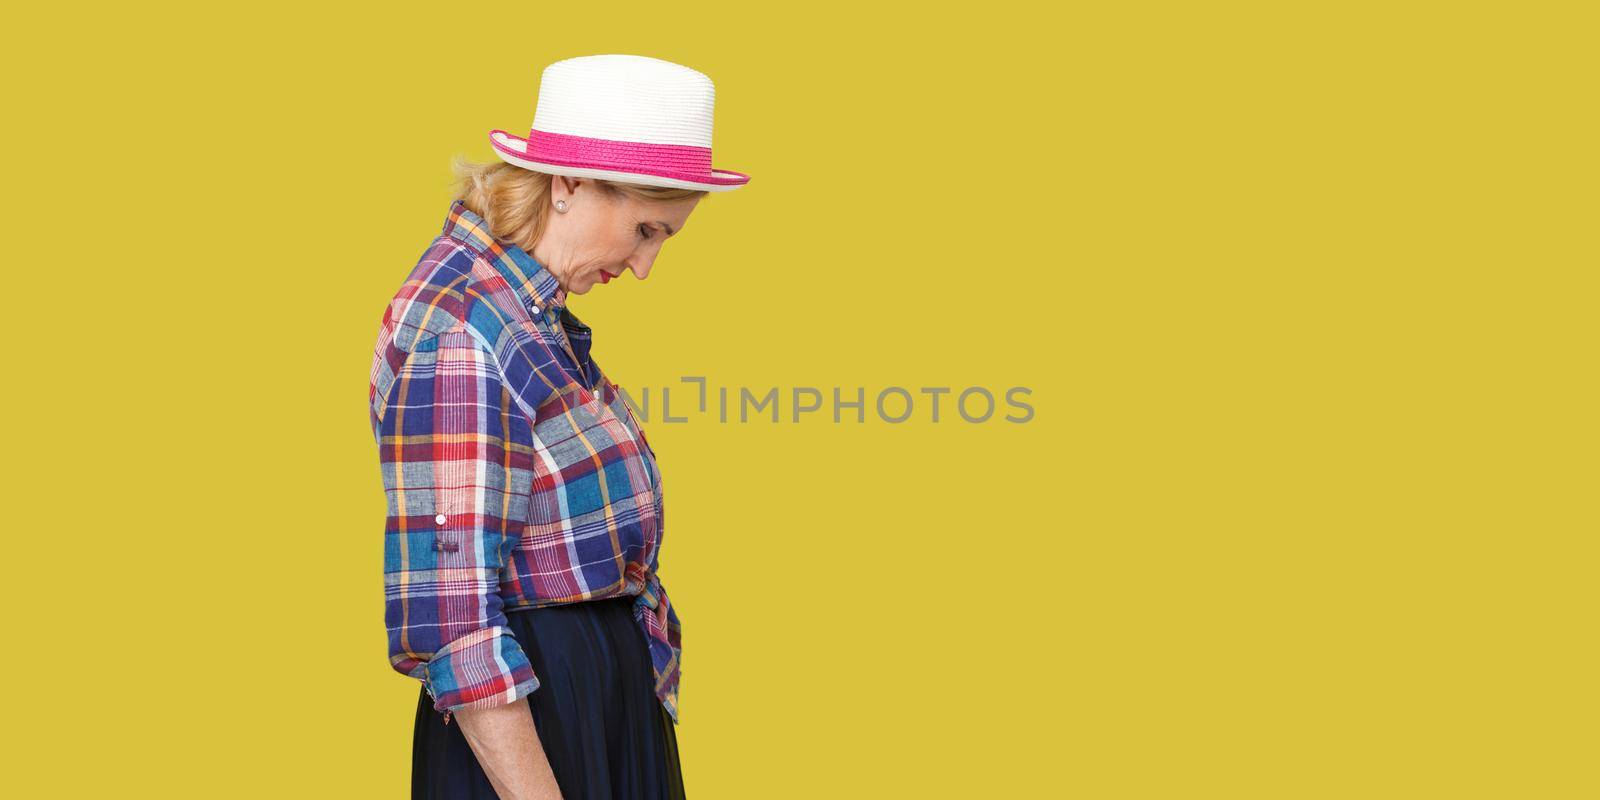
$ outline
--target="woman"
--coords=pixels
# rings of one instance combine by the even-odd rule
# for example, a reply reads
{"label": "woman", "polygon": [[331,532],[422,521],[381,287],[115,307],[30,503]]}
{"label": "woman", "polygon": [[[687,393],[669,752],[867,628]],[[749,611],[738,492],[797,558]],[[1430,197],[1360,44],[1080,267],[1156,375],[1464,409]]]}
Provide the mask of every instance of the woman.
{"label": "woman", "polygon": [[422,681],[413,733],[413,798],[664,798],[684,796],[675,737],[682,627],[656,572],[664,533],[661,482],[654,455],[635,417],[591,353],[592,333],[566,302],[629,271],[644,280],[666,240],[679,232],[704,194],[745,185],[748,175],[710,168],[714,88],[707,76],[681,65],[642,56],[604,55],[563,60],[545,68],[530,137],[490,132],[500,164],[456,164],[459,186],[441,231],[386,309],[374,355],[368,398],[388,502],[385,542],[386,621],[392,667]]}

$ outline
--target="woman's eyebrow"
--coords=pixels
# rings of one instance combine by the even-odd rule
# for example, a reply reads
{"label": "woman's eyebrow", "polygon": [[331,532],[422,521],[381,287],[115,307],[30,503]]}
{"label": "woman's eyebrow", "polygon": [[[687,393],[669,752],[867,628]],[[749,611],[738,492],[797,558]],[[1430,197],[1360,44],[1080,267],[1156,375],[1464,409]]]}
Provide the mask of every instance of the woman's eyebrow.
{"label": "woman's eyebrow", "polygon": [[669,236],[673,235],[676,231],[669,225],[663,221],[656,221],[656,224],[660,225],[667,230]]}

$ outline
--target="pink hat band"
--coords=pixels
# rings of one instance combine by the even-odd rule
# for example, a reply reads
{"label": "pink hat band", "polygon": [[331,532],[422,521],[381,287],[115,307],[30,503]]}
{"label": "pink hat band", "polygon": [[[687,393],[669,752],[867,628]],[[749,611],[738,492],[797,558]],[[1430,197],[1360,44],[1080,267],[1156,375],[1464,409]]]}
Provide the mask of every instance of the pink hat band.
{"label": "pink hat band", "polygon": [[688,145],[622,141],[534,130],[525,139],[497,129],[491,132],[491,143],[499,153],[526,162],[536,162],[554,166],[608,170],[726,186],[737,186],[748,182],[749,177],[741,173],[712,169],[712,150],[708,147]]}
{"label": "pink hat band", "polygon": [[543,71],[534,120],[526,139],[496,128],[490,132],[491,143],[500,158],[519,167],[551,174],[611,180],[616,182],[715,191],[735,189],[749,182],[748,174],[713,168],[711,143],[715,90],[709,77],[686,66],[646,56],[611,54],[570,58],[550,64]]}

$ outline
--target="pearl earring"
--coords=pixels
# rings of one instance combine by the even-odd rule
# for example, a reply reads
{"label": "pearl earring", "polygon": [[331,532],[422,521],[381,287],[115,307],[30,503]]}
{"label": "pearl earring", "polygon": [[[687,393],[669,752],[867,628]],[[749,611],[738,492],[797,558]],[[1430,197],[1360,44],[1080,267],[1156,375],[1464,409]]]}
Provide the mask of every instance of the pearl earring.
{"label": "pearl earring", "polygon": [[565,213],[567,210],[567,204],[565,200],[557,200],[555,203],[555,207],[559,213]]}

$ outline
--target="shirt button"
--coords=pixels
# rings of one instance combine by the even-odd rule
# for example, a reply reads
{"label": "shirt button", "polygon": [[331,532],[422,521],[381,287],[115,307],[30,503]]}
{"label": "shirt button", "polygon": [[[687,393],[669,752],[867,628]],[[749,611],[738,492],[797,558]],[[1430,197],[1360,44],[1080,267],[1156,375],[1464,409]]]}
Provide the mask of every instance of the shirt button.
{"label": "shirt button", "polygon": [[447,520],[446,515],[442,514],[438,514],[435,519],[436,523],[441,526],[446,524]]}

